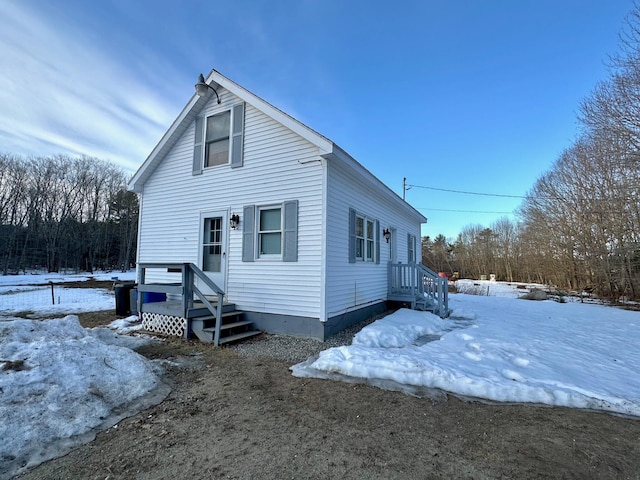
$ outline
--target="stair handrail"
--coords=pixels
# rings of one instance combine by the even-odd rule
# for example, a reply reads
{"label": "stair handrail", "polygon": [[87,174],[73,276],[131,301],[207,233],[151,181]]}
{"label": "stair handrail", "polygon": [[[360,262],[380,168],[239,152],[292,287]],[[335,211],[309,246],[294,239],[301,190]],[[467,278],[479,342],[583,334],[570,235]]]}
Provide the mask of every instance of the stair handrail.
{"label": "stair handrail", "polygon": [[423,301],[427,298],[436,305],[436,309],[435,313],[444,318],[449,315],[448,302],[448,278],[440,276],[434,271],[422,264],[413,262],[403,264],[390,262],[388,272],[388,289],[390,296],[409,296],[414,304],[414,300]]}
{"label": "stair handrail", "polygon": [[[145,285],[146,269],[161,269],[174,270],[174,273],[181,273],[182,291],[182,302],[183,318],[188,318],[188,310],[194,307],[194,293],[216,319],[214,339],[215,347],[219,344],[223,300],[225,292],[198,267],[193,262],[175,263],[152,263],[144,262],[138,264],[138,285]],[[195,284],[196,278],[214,292],[217,296],[217,306],[212,305],[205,295]],[[142,311],[142,295],[138,295],[137,305],[139,313]],[[188,325],[184,335],[188,335]]]}
{"label": "stair handrail", "polygon": [[[198,267],[192,263],[185,263],[183,270],[183,284],[185,287],[185,293],[184,297],[188,303],[185,307],[189,308],[193,308],[193,295],[194,293],[207,308],[210,312],[216,318],[214,334],[214,347],[219,345],[222,317],[222,309],[225,292]],[[201,282],[212,290],[217,296],[217,304],[215,307],[195,284],[195,277],[197,277]],[[185,318],[187,316],[185,309]]]}
{"label": "stair handrail", "polygon": [[[421,263],[417,263],[416,267],[419,275],[423,278],[423,282],[418,282],[424,284],[428,284],[432,287],[427,294],[438,306],[438,315],[443,318],[447,316],[449,312],[448,303],[448,278],[445,276],[441,276],[437,273]],[[427,281],[424,280],[426,277]]]}

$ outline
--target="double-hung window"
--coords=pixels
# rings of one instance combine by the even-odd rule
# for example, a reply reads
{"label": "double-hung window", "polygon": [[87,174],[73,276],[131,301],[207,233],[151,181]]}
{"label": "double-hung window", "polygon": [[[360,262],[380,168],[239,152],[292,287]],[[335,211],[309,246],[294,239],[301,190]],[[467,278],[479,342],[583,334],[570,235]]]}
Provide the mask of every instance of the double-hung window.
{"label": "double-hung window", "polygon": [[298,200],[293,200],[275,204],[261,206],[249,205],[243,206],[242,262],[252,262],[259,259],[264,260],[290,262],[298,262]]}
{"label": "double-hung window", "polygon": [[354,209],[349,209],[349,226],[350,230],[349,235],[350,239],[349,250],[349,262],[354,263],[358,261],[379,263],[379,223],[378,221],[356,212]]}
{"label": "double-hung window", "polygon": [[230,115],[231,111],[226,111],[221,113],[211,116],[206,119],[205,145],[204,164],[204,168],[208,167],[227,164],[229,163]]}
{"label": "double-hung window", "polygon": [[223,111],[207,117],[198,116],[195,121],[194,148],[192,175],[199,175],[203,173],[203,168],[225,165],[235,168],[243,167],[244,133],[244,119],[245,103],[239,103],[232,106],[230,110]]}
{"label": "double-hung window", "polygon": [[259,256],[270,255],[281,255],[282,251],[282,209],[279,207],[260,207],[258,210],[258,252]]}

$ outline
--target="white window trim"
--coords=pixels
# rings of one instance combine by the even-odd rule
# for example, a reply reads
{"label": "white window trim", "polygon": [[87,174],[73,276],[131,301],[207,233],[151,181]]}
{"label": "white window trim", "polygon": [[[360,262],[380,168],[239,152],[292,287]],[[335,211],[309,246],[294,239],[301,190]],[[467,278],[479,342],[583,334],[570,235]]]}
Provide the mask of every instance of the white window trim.
{"label": "white window trim", "polygon": [[[355,234],[356,242],[356,254],[355,258],[356,262],[372,263],[376,263],[377,242],[378,240],[375,230],[376,222],[373,218],[360,214],[356,212],[356,230]],[[357,227],[358,219],[362,219],[363,223],[363,234],[361,237],[357,235]],[[372,234],[373,238],[369,239],[367,236],[367,227],[370,222],[372,225]],[[357,256],[357,242],[362,241],[362,256]],[[372,256],[368,257],[368,242],[372,242]]]}
{"label": "white window trim", "polygon": [[[233,125],[234,117],[233,108],[228,108],[205,116],[203,124],[202,149],[202,166],[203,170],[207,170],[220,167],[228,166],[231,165]],[[205,167],[207,151],[207,125],[209,118],[211,118],[223,114],[229,112],[229,134],[227,138],[228,142],[228,149],[227,162],[222,164],[207,166]]]}
{"label": "white window trim", "polygon": [[[284,205],[280,203],[278,204],[264,205],[256,206],[255,231],[256,232],[254,256],[255,260],[276,260],[280,261],[283,259],[284,243]],[[280,230],[260,231],[260,215],[263,210],[273,210],[278,208],[280,211]],[[260,252],[261,236],[264,233],[280,233],[280,254],[263,254]]]}

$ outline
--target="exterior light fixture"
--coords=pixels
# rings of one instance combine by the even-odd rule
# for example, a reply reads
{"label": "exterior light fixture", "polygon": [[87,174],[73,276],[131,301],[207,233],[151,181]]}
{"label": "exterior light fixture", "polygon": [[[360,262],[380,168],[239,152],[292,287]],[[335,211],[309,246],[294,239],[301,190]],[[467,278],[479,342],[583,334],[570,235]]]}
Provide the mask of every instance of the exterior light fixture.
{"label": "exterior light fixture", "polygon": [[383,235],[386,241],[386,243],[390,243],[389,242],[391,235],[390,230],[387,228],[382,231]]}
{"label": "exterior light fixture", "polygon": [[238,226],[240,222],[240,217],[236,214],[232,214],[232,215],[230,218],[230,222],[231,228],[235,230]]}
{"label": "exterior light fixture", "polygon": [[210,85],[206,83],[203,74],[199,74],[198,81],[195,85],[196,94],[201,97],[207,97],[209,89],[213,90],[216,95],[217,99],[217,103],[220,104],[221,102],[220,98],[216,90]]}

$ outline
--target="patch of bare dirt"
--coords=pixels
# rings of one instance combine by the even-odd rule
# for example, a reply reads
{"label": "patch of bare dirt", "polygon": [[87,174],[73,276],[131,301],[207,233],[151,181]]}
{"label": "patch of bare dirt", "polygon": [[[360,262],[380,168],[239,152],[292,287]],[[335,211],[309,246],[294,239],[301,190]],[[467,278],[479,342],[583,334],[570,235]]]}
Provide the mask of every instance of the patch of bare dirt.
{"label": "patch of bare dirt", "polygon": [[82,327],[87,328],[91,328],[108,325],[110,323],[119,318],[125,318],[122,316],[116,315],[115,308],[111,310],[106,310],[102,311],[90,312],[75,313],[76,317],[77,316]]}
{"label": "patch of bare dirt", "polygon": [[68,288],[102,288],[112,290],[114,286],[122,282],[112,281],[96,280],[91,278],[83,281],[79,281],[65,282],[56,284],[56,286],[62,286]]}
{"label": "patch of bare dirt", "polygon": [[[492,405],[468,402],[449,396],[447,400],[435,401],[366,386],[324,380],[293,378],[286,363],[272,359],[243,357],[231,348],[216,348],[193,341],[170,339],[144,347],[139,353],[166,364],[166,381],[173,389],[164,402],[127,419],[99,434],[93,442],[77,448],[66,456],[48,462],[23,475],[21,479],[263,479],[350,479],[373,478],[398,479],[449,478],[502,479],[640,479],[640,420],[578,410],[527,405]],[[97,318],[83,318],[83,324],[93,324]]]}

